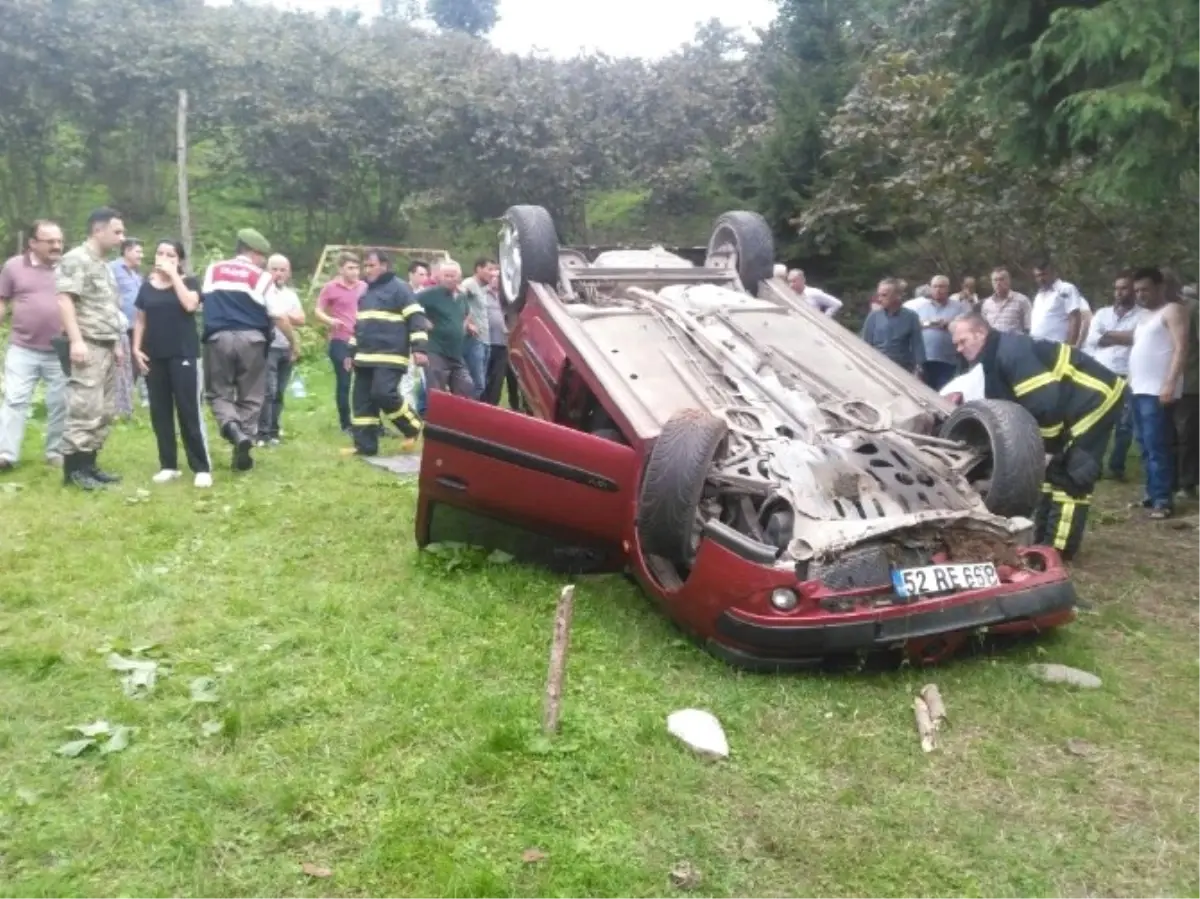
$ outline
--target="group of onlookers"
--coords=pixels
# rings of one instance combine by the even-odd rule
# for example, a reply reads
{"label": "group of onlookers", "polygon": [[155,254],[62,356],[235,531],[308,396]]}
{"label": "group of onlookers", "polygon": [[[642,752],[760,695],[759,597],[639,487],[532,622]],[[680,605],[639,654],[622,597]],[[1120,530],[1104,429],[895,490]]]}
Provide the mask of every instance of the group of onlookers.
{"label": "group of onlookers", "polygon": [[[156,241],[148,272],[143,264],[151,246],[127,234],[117,211],[103,207],[88,217],[86,239],[65,254],[62,228],[47,219],[33,223],[25,250],[0,267],[0,320],[11,317],[11,336],[5,356],[4,398],[0,408],[0,473],[12,470],[17,464],[35,389],[43,383],[48,414],[45,461],[63,468],[64,483],[90,490],[120,481],[97,462],[113,419],[133,415],[135,394],[140,393],[156,437],[160,468],[152,480],[162,483],[181,477],[177,435],[198,487],[212,484],[212,468],[202,410],[206,399],[231,452],[234,472],[253,468],[252,448],[279,444],[287,386],[300,349],[295,329],[305,324],[305,312],[290,283],[291,265],[253,228],[238,231],[234,256],[208,265],[201,279],[188,275],[184,247],[173,238]],[[413,261],[404,282],[393,283],[389,254],[372,249],[364,257],[342,254],[336,276],[321,288],[315,319],[328,329],[328,354],[334,370],[339,424],[346,433],[373,431],[388,420],[410,438],[425,410],[427,389],[439,389],[497,404],[507,381],[511,403],[516,405],[515,379],[507,364],[508,309],[499,289],[498,268],[491,259],[480,259],[464,282],[458,263]],[[414,334],[411,354],[358,352],[355,339],[360,317],[411,326],[416,308],[428,321],[428,333]],[[363,385],[360,398],[351,400],[356,375]],[[380,386],[397,388],[395,406]],[[392,340],[377,326],[370,340]],[[403,372],[394,378],[386,371],[398,365]],[[371,441],[354,438],[360,450]],[[360,316],[365,294],[372,298]]]}
{"label": "group of onlookers", "polygon": [[291,269],[285,257],[270,255],[270,244],[254,229],[238,231],[235,256],[208,266],[201,281],[186,274],[185,248],[173,238],[156,241],[151,269],[142,273],[144,249],[140,240],[126,236],[123,220],[115,210],[101,207],[89,216],[82,244],[65,253],[62,229],[49,219],[33,223],[26,251],[8,260],[0,271],[0,317],[11,313],[11,336],[5,357],[4,399],[0,409],[0,473],[16,467],[35,388],[44,382],[48,418],[44,459],[62,468],[64,484],[91,491],[122,480],[102,468],[98,460],[114,417],[132,413],[133,384],[140,384],[157,442],[160,468],[152,480],[163,483],[180,477],[176,423],[197,488],[212,485],[212,467],[201,407],[206,398],[224,436],[233,446],[233,470],[243,472],[253,466],[251,447],[277,441],[283,392],[289,366],[300,352],[294,328],[305,320],[298,298],[287,285]]}
{"label": "group of onlookers", "polygon": [[[464,280],[460,265],[449,258],[431,263],[413,260],[407,268],[407,288],[429,322],[426,347],[420,364],[409,365],[407,372],[418,415],[424,416],[428,388],[438,389],[497,405],[506,382],[509,387],[509,402],[515,407],[517,399],[514,377],[508,365],[508,306],[499,285],[498,265],[489,258],[476,259],[472,275]],[[335,277],[321,288],[313,315],[329,328],[328,353],[336,381],[336,403],[341,430],[354,434],[352,401],[353,346],[362,298],[373,282],[390,271],[392,262],[382,250],[367,250],[367,259],[377,268],[364,280],[362,259],[350,252],[340,254]]]}
{"label": "group of onlookers", "polygon": [[[974,319],[992,332],[1025,335],[1032,340],[1060,346],[1093,359],[1120,384],[1120,396],[1113,400],[1112,446],[1096,475],[1124,480],[1128,453],[1135,438],[1139,444],[1146,484],[1142,503],[1154,519],[1170,516],[1177,496],[1195,498],[1200,470],[1200,414],[1198,308],[1195,286],[1181,287],[1156,267],[1120,272],[1115,279],[1113,303],[1095,312],[1076,286],[1060,278],[1048,260],[1033,268],[1036,290],[1032,299],[1012,288],[1010,272],[1000,266],[992,272],[993,295],[981,300],[974,292],[974,281],[965,278],[961,292],[950,295],[948,278],[939,274],[913,299],[903,302],[903,285],[893,278],[882,281],[860,336],[937,391],[978,361],[964,356],[954,338],[954,322]],[[1070,360],[1078,356],[1062,356],[1061,364],[1045,374],[1059,384],[1065,371],[1073,389],[1082,385],[1101,386]],[[994,380],[988,382],[989,396],[1005,392]]]}

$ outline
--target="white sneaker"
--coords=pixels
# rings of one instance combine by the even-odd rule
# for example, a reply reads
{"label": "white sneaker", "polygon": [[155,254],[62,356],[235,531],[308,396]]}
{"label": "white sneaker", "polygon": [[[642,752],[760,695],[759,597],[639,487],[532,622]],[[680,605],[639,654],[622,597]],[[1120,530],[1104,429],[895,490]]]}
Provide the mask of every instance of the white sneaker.
{"label": "white sneaker", "polygon": [[160,484],[169,482],[180,477],[182,473],[178,470],[164,469],[153,476],[152,481]]}
{"label": "white sneaker", "polygon": [[199,488],[210,488],[213,484],[212,473],[202,472],[196,474],[194,478],[194,487]]}

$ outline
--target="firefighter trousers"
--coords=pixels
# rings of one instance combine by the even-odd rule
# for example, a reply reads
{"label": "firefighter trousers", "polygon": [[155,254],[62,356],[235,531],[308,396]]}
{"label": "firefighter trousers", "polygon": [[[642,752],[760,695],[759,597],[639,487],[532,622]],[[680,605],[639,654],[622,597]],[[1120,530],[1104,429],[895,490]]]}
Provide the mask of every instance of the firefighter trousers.
{"label": "firefighter trousers", "polygon": [[381,431],[381,417],[389,419],[406,437],[412,439],[420,434],[422,424],[416,413],[400,395],[400,384],[405,370],[392,367],[354,365],[351,377],[351,431],[357,452],[364,455],[375,455],[378,451],[378,442]]}
{"label": "firefighter trousers", "polygon": [[1041,499],[1034,516],[1034,543],[1053,546],[1067,562],[1078,553],[1083,539],[1095,485],[1101,474],[1104,454],[1120,413],[1120,403],[1118,403],[1087,430],[1072,436],[1062,452],[1051,459],[1047,466]]}

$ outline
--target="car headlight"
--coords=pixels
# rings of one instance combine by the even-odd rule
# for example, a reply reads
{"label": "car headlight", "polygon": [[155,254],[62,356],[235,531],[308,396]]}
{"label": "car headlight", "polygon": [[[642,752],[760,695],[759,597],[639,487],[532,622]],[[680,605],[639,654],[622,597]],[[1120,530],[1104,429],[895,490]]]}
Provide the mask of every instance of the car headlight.
{"label": "car headlight", "polygon": [[780,611],[789,611],[793,610],[797,607],[799,599],[795,591],[787,588],[777,588],[772,593],[770,597],[771,606]]}

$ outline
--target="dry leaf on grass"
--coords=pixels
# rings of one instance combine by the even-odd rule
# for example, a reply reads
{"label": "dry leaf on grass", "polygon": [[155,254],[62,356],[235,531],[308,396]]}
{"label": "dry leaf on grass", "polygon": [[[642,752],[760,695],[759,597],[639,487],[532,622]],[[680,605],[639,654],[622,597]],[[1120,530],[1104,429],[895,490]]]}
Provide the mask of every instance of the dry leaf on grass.
{"label": "dry leaf on grass", "polygon": [[332,876],[332,870],[328,868],[309,862],[304,862],[301,866],[301,871],[308,876],[316,878],[327,878]]}
{"label": "dry leaf on grass", "polygon": [[546,854],[538,848],[530,848],[523,851],[521,858],[524,863],[531,864],[537,863],[546,859]]}
{"label": "dry leaf on grass", "polygon": [[1091,756],[1095,753],[1096,747],[1091,743],[1085,740],[1078,738],[1068,738],[1065,742],[1065,748],[1068,753],[1078,757],[1087,758]]}

